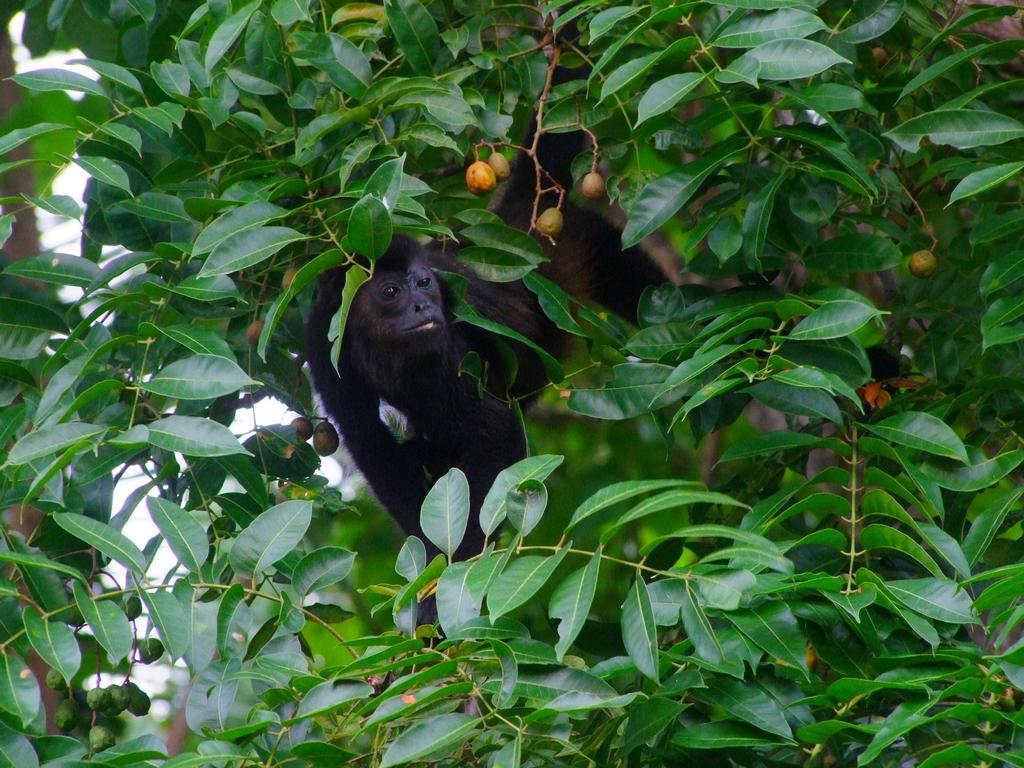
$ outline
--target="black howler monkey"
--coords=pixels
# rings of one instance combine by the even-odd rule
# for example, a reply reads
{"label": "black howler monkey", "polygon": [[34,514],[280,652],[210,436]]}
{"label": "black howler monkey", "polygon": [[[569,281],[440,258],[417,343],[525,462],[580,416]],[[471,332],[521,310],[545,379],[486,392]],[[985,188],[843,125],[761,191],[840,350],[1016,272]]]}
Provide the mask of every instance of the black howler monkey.
{"label": "black howler monkey", "polygon": [[[354,460],[374,492],[407,534],[420,535],[419,508],[432,482],[454,466],[464,470],[470,484],[472,516],[457,558],[480,552],[483,538],[476,514],[498,471],[525,456],[526,444],[516,413],[503,399],[482,391],[474,377],[460,373],[460,365],[469,353],[476,352],[491,372],[504,370],[498,343],[488,332],[453,320],[450,291],[437,272],[456,272],[468,278],[465,300],[481,315],[513,329],[558,356],[566,340],[540,308],[534,295],[520,282],[492,283],[479,278],[455,258],[452,246],[424,245],[400,235],[376,264],[373,276],[359,288],[352,304],[342,340],[338,371],[331,362],[328,329],[341,301],[344,270],[332,270],[322,277],[307,327],[307,356],[316,390]],[[644,287],[666,281],[665,274],[636,248],[622,250],[619,230],[597,213],[567,203],[563,207],[564,227],[556,246],[543,242],[548,261],[539,271],[577,298],[596,301],[632,321]],[[534,167],[527,157],[518,157],[495,212],[510,226],[528,229],[535,191]],[[542,135],[536,153],[541,164],[567,191],[572,185],[570,162],[584,147],[584,135],[578,132]],[[515,379],[489,389],[521,397],[542,388],[547,380],[537,356],[523,345],[512,344],[518,363]],[[401,412],[413,430],[413,438],[399,444],[378,414],[381,399]]]}

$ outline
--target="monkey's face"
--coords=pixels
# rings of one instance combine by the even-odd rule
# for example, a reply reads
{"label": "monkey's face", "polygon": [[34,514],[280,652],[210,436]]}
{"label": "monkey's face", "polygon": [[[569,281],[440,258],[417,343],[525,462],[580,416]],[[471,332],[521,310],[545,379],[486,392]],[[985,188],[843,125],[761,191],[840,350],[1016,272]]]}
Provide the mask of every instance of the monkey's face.
{"label": "monkey's face", "polygon": [[438,278],[428,267],[414,260],[406,269],[400,271],[388,270],[378,270],[371,280],[361,288],[360,293],[365,292],[371,316],[376,319],[375,326],[379,338],[386,343],[403,345],[410,344],[430,344],[440,338],[446,324],[444,312],[444,301]]}

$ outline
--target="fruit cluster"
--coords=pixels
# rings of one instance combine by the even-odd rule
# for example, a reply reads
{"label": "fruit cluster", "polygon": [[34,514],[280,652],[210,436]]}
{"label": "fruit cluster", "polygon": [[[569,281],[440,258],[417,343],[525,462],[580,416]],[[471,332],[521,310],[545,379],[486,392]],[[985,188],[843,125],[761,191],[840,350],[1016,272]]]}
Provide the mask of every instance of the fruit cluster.
{"label": "fruit cluster", "polygon": [[[496,150],[491,152],[486,161],[475,160],[466,170],[466,185],[470,192],[477,195],[484,195],[494,190],[498,182],[508,179],[511,174],[511,169],[508,159]],[[564,222],[561,210],[557,206],[546,208],[537,216],[534,226],[538,232],[550,238],[555,238],[562,232]],[[588,199],[598,200],[605,196],[606,186],[603,176],[595,170],[591,170],[581,181],[581,194]]]}

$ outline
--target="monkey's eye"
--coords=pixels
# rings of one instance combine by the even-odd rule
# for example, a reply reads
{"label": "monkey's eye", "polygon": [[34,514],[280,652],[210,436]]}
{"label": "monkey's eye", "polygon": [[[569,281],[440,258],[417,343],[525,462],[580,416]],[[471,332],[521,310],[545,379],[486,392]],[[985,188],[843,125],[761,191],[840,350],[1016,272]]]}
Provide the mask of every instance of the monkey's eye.
{"label": "monkey's eye", "polygon": [[430,277],[423,277],[417,281],[416,285],[420,288],[424,288],[428,287],[431,283]]}
{"label": "monkey's eye", "polygon": [[398,287],[393,285],[387,285],[381,289],[381,294],[384,298],[389,299],[393,299],[398,295],[399,291]]}

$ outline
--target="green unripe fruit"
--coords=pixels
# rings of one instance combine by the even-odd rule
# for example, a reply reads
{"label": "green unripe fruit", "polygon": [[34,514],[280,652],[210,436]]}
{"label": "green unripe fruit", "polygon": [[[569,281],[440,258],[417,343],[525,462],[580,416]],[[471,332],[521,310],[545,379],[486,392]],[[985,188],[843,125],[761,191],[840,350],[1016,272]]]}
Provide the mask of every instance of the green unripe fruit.
{"label": "green unripe fruit", "polygon": [[134,683],[128,683],[127,686],[129,699],[128,710],[132,715],[139,716],[143,716],[149,713],[151,704],[150,697],[140,688]]}
{"label": "green unripe fruit", "polygon": [[129,702],[129,693],[124,686],[117,685],[106,688],[107,698],[103,709],[103,713],[111,717],[115,717],[125,710],[128,706]]}
{"label": "green unripe fruit", "polygon": [[138,618],[142,613],[142,602],[138,595],[131,595],[126,599],[124,606],[124,611],[128,619],[132,621]]}
{"label": "green unripe fruit", "polygon": [[116,742],[114,736],[107,728],[98,725],[92,727],[89,732],[89,741],[90,751],[93,753],[108,749],[114,746]]}
{"label": "green unripe fruit", "polygon": [[139,641],[138,648],[140,658],[143,663],[148,664],[156,661],[163,655],[164,647],[161,641],[156,638],[150,638],[148,639]]}
{"label": "green unripe fruit", "polygon": [[922,249],[913,253],[910,258],[908,264],[909,270],[913,276],[921,279],[925,279],[931,276],[936,270],[937,262],[935,255],[930,250]]}
{"label": "green unripe fruit", "polygon": [[72,604],[62,610],[60,614],[58,614],[59,619],[65,623],[72,626],[82,626],[85,622],[84,617],[79,609],[76,605]]}
{"label": "green unripe fruit", "polygon": [[563,216],[560,210],[556,208],[548,208],[539,215],[536,221],[536,229],[543,234],[554,239],[561,233],[564,223]]}
{"label": "green unripe fruit", "polygon": [[88,691],[86,695],[86,702],[89,709],[96,711],[100,710],[105,704],[107,700],[107,696],[106,689],[97,687]]}
{"label": "green unripe fruit", "polygon": [[67,732],[73,729],[77,723],[78,715],[77,708],[73,700],[69,699],[65,699],[59,703],[54,712],[54,723],[56,727],[62,731]]}
{"label": "green unripe fruit", "polygon": [[48,671],[45,678],[45,683],[47,687],[56,690],[66,687],[65,681],[61,673],[56,669],[51,668]]}

